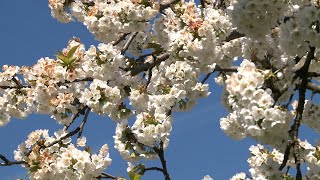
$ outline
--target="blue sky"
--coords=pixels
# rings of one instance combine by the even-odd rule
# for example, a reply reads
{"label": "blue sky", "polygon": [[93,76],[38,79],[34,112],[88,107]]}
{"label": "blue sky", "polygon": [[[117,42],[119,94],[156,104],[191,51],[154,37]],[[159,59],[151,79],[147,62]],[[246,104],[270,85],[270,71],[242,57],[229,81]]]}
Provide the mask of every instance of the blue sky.
{"label": "blue sky", "polygon": [[[185,113],[175,113],[173,127],[170,144],[165,154],[170,175],[174,179],[200,179],[205,175],[209,174],[217,180],[223,180],[232,177],[236,172],[247,171],[248,167],[247,160],[249,156],[248,146],[255,143],[251,140],[235,141],[223,134],[219,127],[219,119],[227,114],[220,102],[221,92],[221,87],[214,85],[211,88],[211,94],[209,98],[200,100],[192,111]],[[62,24],[52,18],[46,1],[39,1],[2,1],[0,15],[2,19],[0,30],[0,60],[1,64],[20,65],[33,65],[39,58],[48,56],[51,57],[59,50],[65,47],[69,39],[75,36],[79,38],[88,47],[92,44],[98,43],[82,24],[78,23]],[[38,129],[49,129],[51,133],[62,127],[47,115],[33,115],[23,120],[12,119],[7,126],[0,128],[0,153],[13,160],[13,152],[19,144],[23,142],[31,131]],[[113,147],[113,137],[116,124],[107,117],[101,117],[91,114],[86,125],[83,135],[87,137],[88,143],[95,151],[105,143],[109,144],[111,157],[113,161],[107,172],[114,175],[126,175],[127,164]],[[0,179],[5,180],[15,178],[25,178],[26,171],[18,165],[10,167],[0,167]],[[157,180],[163,179],[163,175],[158,172],[147,172],[143,179],[150,179]],[[160,166],[159,161],[155,161],[149,165],[156,165]],[[213,77],[208,80],[213,84]]]}

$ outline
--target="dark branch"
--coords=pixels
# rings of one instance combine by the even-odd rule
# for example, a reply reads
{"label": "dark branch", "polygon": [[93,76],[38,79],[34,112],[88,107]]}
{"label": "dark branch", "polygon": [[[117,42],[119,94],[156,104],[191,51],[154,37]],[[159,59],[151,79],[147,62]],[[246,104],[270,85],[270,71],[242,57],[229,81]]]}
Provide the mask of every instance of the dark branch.
{"label": "dark branch", "polygon": [[18,89],[24,88],[23,87],[23,85],[14,77],[12,77],[12,81],[16,84]]}
{"label": "dark branch", "polygon": [[320,93],[320,86],[314,83],[309,82],[307,85],[307,89],[311,90],[313,94],[314,93]]}
{"label": "dark branch", "polygon": [[129,38],[124,46],[121,51],[122,56],[124,53],[125,55],[125,53],[128,49],[130,45],[138,33],[139,32],[134,32]]}
{"label": "dark branch", "polygon": [[21,87],[15,86],[0,86],[0,89],[16,89],[27,88],[31,88],[31,86],[27,86],[25,85]]}
{"label": "dark branch", "polygon": [[151,69],[156,66],[160,64],[163,61],[167,60],[169,58],[169,54],[167,53],[160,55],[156,57],[156,59],[152,62],[147,62],[138,66],[137,66],[130,70],[131,77],[132,76],[134,76],[140,73],[149,69]]}
{"label": "dark branch", "polygon": [[308,72],[308,77],[320,77],[320,73],[312,72]]}
{"label": "dark branch", "polygon": [[57,85],[59,86],[71,83],[80,82],[84,82],[91,81],[89,82],[93,81],[93,78],[88,77],[90,78],[79,79],[75,79],[75,80],[71,82],[72,81],[58,82]]}
{"label": "dark branch", "polygon": [[159,171],[163,173],[164,173],[163,169],[158,167],[149,167],[151,168],[146,168],[145,167],[144,172],[149,171]]}
{"label": "dark branch", "polygon": [[295,161],[297,171],[296,174],[296,180],[302,180],[301,163],[300,155],[299,136],[299,129],[301,122],[304,109],[306,90],[308,86],[308,70],[311,63],[312,59],[314,59],[315,48],[314,47],[310,47],[310,51],[308,53],[304,64],[300,69],[296,71],[296,76],[301,78],[301,82],[299,85],[299,91],[298,106],[296,110],[296,114],[293,125],[291,126],[291,130],[289,131],[292,142],[288,144],[285,153],[283,162],[280,167],[282,169],[285,167],[288,160],[288,157],[290,153],[291,148],[293,148],[293,153]]}
{"label": "dark branch", "polygon": [[200,0],[201,7],[204,8],[205,8],[205,0]]}
{"label": "dark branch", "polygon": [[181,1],[179,0],[171,0],[173,1],[164,4],[160,4],[159,11],[161,13],[163,13],[164,10],[172,6],[173,5],[178,3],[179,2]]}
{"label": "dark branch", "polygon": [[91,110],[91,108],[87,108],[87,110],[83,120],[80,126],[80,129],[78,134],[78,138],[80,138],[82,134],[84,128],[84,124],[85,125],[89,114]]}
{"label": "dark branch", "polygon": [[68,130],[71,125],[77,117],[79,117],[81,111],[79,109],[78,112],[71,117],[71,123],[70,124],[65,126],[64,129],[65,131]]}
{"label": "dark branch", "polygon": [[118,45],[121,41],[125,40],[125,38],[131,33],[123,33],[118,40],[117,40],[113,42],[112,43],[113,46]]}
{"label": "dark branch", "polygon": [[284,155],[284,158],[282,163],[279,168],[279,169],[281,172],[286,165],[289,159],[290,151],[293,145],[294,144],[290,141],[286,148]]}
{"label": "dark branch", "polygon": [[106,173],[102,173],[101,175],[96,178],[99,179],[117,179],[119,178]]}
{"label": "dark branch", "polygon": [[162,166],[162,171],[164,175],[165,179],[166,180],[170,180],[170,176],[167,169],[166,161],[164,157],[164,154],[163,143],[161,140],[160,145],[160,147],[158,148],[154,147],[153,149],[158,155],[160,159]]}
{"label": "dark branch", "polygon": [[214,70],[206,75],[204,79],[203,79],[201,83],[203,83],[201,84],[205,83],[212,74],[217,71],[225,73],[228,72],[237,72],[237,68],[238,68],[237,66],[233,66],[228,68],[222,68],[218,65],[216,65]]}
{"label": "dark branch", "polygon": [[1,154],[0,155],[0,159],[4,161],[4,163],[0,163],[0,166],[8,166],[20,164],[27,164],[27,162],[23,161],[9,161],[6,157]]}
{"label": "dark branch", "polygon": [[245,35],[236,31],[232,31],[230,35],[226,38],[226,42],[232,41],[232,40],[240,38],[245,36]]}
{"label": "dark branch", "polygon": [[77,128],[65,135],[49,144],[49,145],[43,147],[45,148],[50,147],[60,142],[65,139],[70,137],[76,134],[80,131],[80,127],[77,127]]}

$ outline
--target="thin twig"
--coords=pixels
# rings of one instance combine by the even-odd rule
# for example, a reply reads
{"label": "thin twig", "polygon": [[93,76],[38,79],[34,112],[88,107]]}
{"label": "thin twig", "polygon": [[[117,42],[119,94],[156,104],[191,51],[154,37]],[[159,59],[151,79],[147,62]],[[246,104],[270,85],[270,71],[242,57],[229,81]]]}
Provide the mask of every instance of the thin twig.
{"label": "thin twig", "polygon": [[134,76],[140,73],[149,69],[151,69],[156,66],[160,64],[163,61],[167,60],[169,58],[169,54],[168,53],[164,53],[164,54],[157,56],[155,60],[151,62],[147,62],[143,64],[137,66],[130,70],[131,77],[132,76]]}
{"label": "thin twig", "polygon": [[106,173],[102,173],[101,175],[96,178],[99,179],[117,179],[119,178],[112,175]]}
{"label": "thin twig", "polygon": [[164,10],[170,7],[175,4],[176,4],[182,0],[174,0],[172,1],[164,4],[160,4],[159,11],[161,13],[163,13]]}
{"label": "thin twig", "polygon": [[200,0],[201,7],[204,8],[205,8],[205,0]]}
{"label": "thin twig", "polygon": [[132,33],[123,33],[118,40],[115,41],[111,43],[113,46],[118,45],[121,41],[125,40],[126,37],[130,34]]}
{"label": "thin twig", "polygon": [[312,59],[314,59],[315,48],[314,47],[310,47],[310,51],[308,53],[304,64],[300,69],[296,71],[296,76],[301,78],[301,82],[299,86],[299,91],[298,106],[296,110],[296,115],[294,120],[294,124],[291,126],[291,130],[289,131],[292,141],[287,146],[285,153],[283,162],[280,167],[281,168],[283,169],[286,165],[290,152],[291,148],[293,148],[293,153],[295,161],[297,171],[296,174],[296,180],[302,180],[301,164],[300,155],[299,134],[299,129],[301,122],[304,109],[305,99],[306,90],[308,86],[308,70],[311,63]]}
{"label": "thin twig", "polygon": [[284,157],[282,163],[279,168],[279,169],[281,172],[286,165],[289,159],[290,151],[293,145],[294,144],[290,141],[288,144],[284,153]]}
{"label": "thin twig", "polygon": [[124,46],[121,51],[122,56],[124,53],[125,55],[125,53],[128,49],[130,45],[136,36],[137,36],[138,32],[134,32],[129,38]]}
{"label": "thin twig", "polygon": [[308,76],[311,77],[320,77],[320,73],[312,72],[308,72]]}
{"label": "thin twig", "polygon": [[70,137],[76,134],[80,131],[80,127],[77,127],[77,128],[65,135],[54,141],[48,145],[43,147],[46,148],[47,148],[52,146],[60,142],[65,139]]}
{"label": "thin twig", "polygon": [[152,69],[149,69],[148,74],[148,78],[147,82],[146,87],[147,88],[151,81],[152,75]]}
{"label": "thin twig", "polygon": [[[18,85],[17,86],[0,86],[0,89],[18,89],[27,88],[31,88],[31,86],[29,85],[23,85],[18,82],[16,79],[17,82],[16,84]],[[86,78],[84,79],[77,79],[71,82],[70,81],[66,81],[62,83],[63,82],[58,82],[57,85],[59,86],[71,83],[78,82],[82,82],[89,81],[87,82],[93,81],[93,78]],[[12,80],[14,81],[13,79],[15,79],[14,77]],[[19,83],[19,84],[18,84],[17,83]]]}
{"label": "thin twig", "polygon": [[228,68],[222,68],[218,65],[216,65],[214,70],[206,75],[204,79],[203,79],[201,83],[203,83],[201,84],[205,83],[212,74],[217,71],[226,73],[227,72],[237,72],[237,68],[238,68],[237,66],[233,66]]}
{"label": "thin twig", "polygon": [[163,173],[164,173],[164,170],[162,168],[156,167],[149,167],[151,168],[146,168],[144,169],[145,173],[147,171],[159,171]]}
{"label": "thin twig", "polygon": [[9,161],[6,157],[1,154],[0,155],[0,159],[1,159],[6,163],[10,162]]}
{"label": "thin twig", "polygon": [[9,161],[6,157],[1,154],[0,155],[0,159],[4,161],[4,163],[0,163],[0,166],[8,166],[20,164],[27,164],[27,162],[23,161]]}
{"label": "thin twig", "polygon": [[71,83],[80,82],[89,82],[93,81],[93,78],[89,77],[89,78],[80,79],[76,79],[73,81],[58,82],[57,85],[59,86]]}
{"label": "thin twig", "polygon": [[71,123],[68,125],[64,126],[64,129],[62,130],[67,131],[71,125],[72,123],[73,125],[73,123],[78,116],[79,118],[80,112],[79,110],[78,112],[71,117]]}
{"label": "thin twig", "polygon": [[91,108],[88,108],[85,115],[83,120],[80,126],[80,131],[79,129],[78,137],[76,138],[80,138],[83,132],[84,126],[85,125],[89,114],[91,110]]}
{"label": "thin twig", "polygon": [[208,80],[211,75],[212,73],[213,75],[213,72],[209,72],[211,73],[208,73],[202,81],[201,83],[203,84]]}
{"label": "thin twig", "polygon": [[167,169],[166,161],[164,157],[164,154],[163,143],[161,140],[160,145],[160,147],[158,148],[154,147],[153,149],[158,155],[160,159],[162,166],[162,170],[164,171],[162,171],[165,177],[165,180],[170,180],[170,176]]}
{"label": "thin twig", "polygon": [[320,86],[314,83],[310,82],[308,82],[307,87],[307,89],[311,90],[313,93],[320,93]]}
{"label": "thin twig", "polygon": [[232,31],[230,35],[227,37],[225,41],[228,42],[233,40],[236,39],[246,36],[244,34],[240,33],[237,31]]}
{"label": "thin twig", "polygon": [[31,86],[25,86],[21,87],[15,86],[0,86],[0,89],[17,89],[21,88],[19,89],[24,88],[31,88]]}
{"label": "thin twig", "polygon": [[6,163],[0,163],[0,166],[9,166],[16,165],[25,164],[29,164],[27,162],[23,161],[10,161]]}
{"label": "thin twig", "polygon": [[23,85],[14,77],[12,77],[12,81],[16,84],[18,89],[24,88],[23,87]]}

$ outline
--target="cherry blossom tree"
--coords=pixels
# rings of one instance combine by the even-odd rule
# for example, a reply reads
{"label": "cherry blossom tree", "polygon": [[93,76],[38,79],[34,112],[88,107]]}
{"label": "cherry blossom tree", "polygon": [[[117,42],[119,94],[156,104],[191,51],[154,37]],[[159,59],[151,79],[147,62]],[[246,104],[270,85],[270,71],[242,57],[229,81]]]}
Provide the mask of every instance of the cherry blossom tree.
{"label": "cherry blossom tree", "polygon": [[[293,179],[320,179],[320,144],[310,144],[307,139],[301,139],[299,135],[302,123],[318,133],[320,129],[320,104],[314,101],[314,96],[320,92],[320,1],[316,0],[202,0],[198,2],[181,0],[48,0],[52,17],[63,23],[77,21],[82,22],[100,43],[97,47],[92,45],[86,48],[79,38],[74,38],[69,41],[66,48],[57,53],[55,59],[42,58],[31,67],[4,65],[0,74],[0,126],[4,126],[13,118],[25,118],[32,114],[48,114],[61,125],[61,129],[50,136],[48,130],[43,129],[32,131],[23,143],[14,151],[14,160],[10,160],[6,157],[0,154],[0,166],[21,165],[28,170],[29,179],[83,179],[124,179],[125,175],[112,175],[107,173],[112,160],[109,156],[108,145],[103,145],[98,153],[92,153],[86,142],[86,138],[82,136],[89,114],[107,115],[117,124],[114,137],[115,147],[128,163],[127,171],[129,179],[138,180],[148,171],[158,171],[163,174],[165,180],[170,180],[170,174],[164,152],[169,145],[170,134],[172,130],[173,112],[188,112],[199,98],[205,98],[210,94],[207,82],[209,77],[215,75],[215,82],[223,87],[222,102],[229,114],[220,120],[221,129],[230,137],[239,140],[249,137],[255,140],[259,143],[250,147],[251,157],[247,160],[250,166],[249,173],[239,173],[230,178],[234,180]],[[162,167],[146,167],[140,160],[159,160]],[[81,119],[79,125],[73,129],[69,127],[77,123],[76,119]],[[203,180],[211,180],[211,176],[204,176]],[[72,139],[76,140],[76,144],[72,144]]]}

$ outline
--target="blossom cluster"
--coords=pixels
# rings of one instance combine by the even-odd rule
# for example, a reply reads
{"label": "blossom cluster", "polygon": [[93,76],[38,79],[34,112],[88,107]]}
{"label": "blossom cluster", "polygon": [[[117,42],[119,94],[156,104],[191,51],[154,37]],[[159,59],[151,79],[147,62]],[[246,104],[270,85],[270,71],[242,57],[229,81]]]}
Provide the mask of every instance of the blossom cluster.
{"label": "blossom cluster", "polygon": [[290,123],[292,116],[290,112],[274,104],[274,100],[272,96],[272,90],[268,88],[265,88],[264,83],[270,70],[260,70],[256,68],[255,64],[247,60],[243,60],[237,72],[227,76],[225,82],[225,104],[229,107],[231,112],[227,117],[220,120],[221,129],[223,129],[226,134],[236,139],[241,139],[247,136],[253,137],[261,142],[269,144],[278,145],[288,138],[287,132],[290,128]]}
{"label": "blossom cluster", "polygon": [[280,45],[283,50],[289,55],[303,57],[308,50],[309,52],[310,46],[318,48],[320,47],[320,42],[319,40],[320,34],[318,30],[319,28],[319,23],[320,11],[317,7],[313,6],[304,6],[299,9],[299,11],[294,14],[291,18],[280,25]]}
{"label": "blossom cluster", "polygon": [[[90,32],[94,35],[96,39],[102,42],[109,42],[117,40],[121,35],[121,34],[135,32],[147,32],[150,27],[150,22],[158,13],[158,5],[154,2],[150,1],[116,0],[107,0],[109,1],[99,0],[95,1],[91,0],[83,0],[71,1],[67,4],[64,0],[49,0],[49,7],[51,8],[52,16],[62,22],[70,22],[73,16],[79,21],[84,23],[87,27]],[[68,8],[70,12],[67,12]]]}
{"label": "blossom cluster", "polygon": [[256,0],[237,0],[229,7],[231,16],[232,22],[239,32],[246,34],[248,37],[252,37],[256,39],[262,38],[269,33],[272,28],[276,27],[278,19],[282,17],[286,11],[287,5],[285,0],[274,0],[270,1]]}
{"label": "blossom cluster", "polygon": [[[313,101],[306,100],[304,106],[304,110],[302,116],[302,123],[306,124],[307,125],[311,128],[318,132],[320,132],[320,125],[319,121],[320,113],[320,107],[319,105],[312,102]],[[296,114],[296,111],[298,103],[299,102],[295,101],[293,103],[293,113]]]}
{"label": "blossom cluster", "polygon": [[[271,151],[268,149],[263,147],[263,146],[259,144],[256,146],[252,146],[248,149],[250,150],[251,156],[248,160],[248,162],[250,166],[251,167],[249,171],[252,179],[266,180],[269,179],[285,179],[285,176],[290,177],[290,175],[278,170],[282,162],[283,158],[283,154],[278,151],[279,150],[274,149]],[[247,180],[246,176],[244,173],[240,173],[238,174],[237,174],[230,179],[234,180]]]}
{"label": "blossom cluster", "polygon": [[[31,180],[54,179],[77,179],[82,180],[93,179],[99,176],[111,163],[111,159],[109,158],[108,147],[107,145],[103,145],[98,154],[91,154],[87,151],[78,149],[75,145],[73,145],[69,137],[65,138],[67,132],[62,130],[55,132],[53,137],[48,135],[48,130],[36,130],[28,135],[28,137],[26,141],[20,145],[16,151],[14,151],[14,158],[18,161],[24,161],[27,163],[23,166],[29,170],[29,175]],[[85,143],[80,143],[81,147],[85,145]]]}
{"label": "blossom cluster", "polygon": [[[247,160],[251,168],[249,170],[251,176],[248,176],[244,173],[239,173],[232,177],[231,180],[242,180],[257,179],[261,180],[274,179],[294,179],[289,171],[284,172],[278,170],[282,163],[284,156],[285,155],[275,148],[271,150],[259,144],[258,145],[249,147],[251,157]],[[307,164],[307,172],[303,179],[319,179],[320,175],[319,166],[320,168],[320,150],[319,146],[314,147],[306,141],[299,141],[299,145],[301,148],[300,155],[302,160],[302,164]],[[290,156],[286,165],[288,168],[294,166],[294,157]]]}
{"label": "blossom cluster", "polygon": [[56,18],[57,19],[61,22],[63,23],[67,23],[73,20],[71,14],[66,11],[66,6],[68,6],[67,2],[69,1],[67,0],[49,0],[49,8],[51,9],[51,13],[52,17]]}
{"label": "blossom cluster", "polygon": [[162,45],[164,49],[173,54],[173,58],[188,61],[198,68],[204,73],[208,73],[214,69],[216,63],[222,66],[229,66],[232,62],[232,60],[223,59],[222,51],[223,51],[219,44],[223,42],[232,31],[230,20],[224,12],[213,9],[205,9],[201,11],[194,2],[190,1],[175,5],[174,10],[167,9],[165,14],[156,20],[153,26],[153,30],[157,41]]}
{"label": "blossom cluster", "polygon": [[[173,111],[189,111],[196,103],[197,99],[209,96],[209,85],[205,81],[214,71],[221,71],[216,82],[225,88],[221,99],[230,112],[226,117],[220,119],[221,129],[228,135],[236,139],[251,137],[260,143],[274,146],[272,152],[260,145],[250,147],[252,156],[248,161],[251,167],[250,172],[253,179],[282,179],[291,176],[278,170],[284,156],[281,152],[290,138],[289,133],[295,112],[290,112],[288,106],[301,81],[302,75],[297,73],[307,60],[306,54],[310,51],[311,47],[315,48],[314,59],[311,60],[308,77],[311,82],[319,80],[320,39],[319,30],[320,19],[319,0],[242,0],[212,1],[212,5],[199,6],[192,0],[171,1],[143,0],[49,0],[51,15],[59,21],[65,23],[76,20],[84,24],[101,44],[86,49],[79,39],[73,38],[64,49],[53,58],[44,57],[31,67],[21,67],[4,65],[0,74],[0,126],[6,125],[11,118],[26,118],[30,113],[49,114],[60,124],[69,127],[73,122],[74,118],[91,111],[100,115],[107,115],[117,123],[114,139],[116,148],[126,161],[158,158],[158,148],[164,150],[168,147],[173,120]],[[25,167],[29,169],[31,179],[92,179],[98,177],[111,162],[107,145],[103,146],[98,154],[80,150],[72,144],[67,132],[61,130],[50,137],[47,130],[38,130],[31,133],[25,143],[21,144],[15,154],[15,160],[26,162]],[[319,178],[320,150],[306,142],[299,141],[302,160],[308,165],[307,178]],[[306,100],[301,121],[319,132],[319,105]],[[234,180],[247,179],[246,174],[240,173],[230,178]],[[85,147],[85,139],[78,139],[78,147]],[[241,66],[233,70],[234,61],[242,61]],[[287,166],[293,166],[294,162],[290,156]],[[295,111],[298,102],[293,102]],[[281,104],[289,99],[287,105]],[[203,75],[209,75],[202,81]],[[171,5],[164,8],[167,3]],[[213,178],[205,176],[208,180]]]}
{"label": "blossom cluster", "polygon": [[[184,61],[166,62],[162,62],[159,67],[152,70],[149,79],[140,79],[139,76],[130,76],[125,69],[136,66],[131,64],[124,57],[119,50],[115,49],[111,44],[100,44],[96,47],[92,46],[87,50],[79,40],[75,38],[69,42],[68,47],[59,52],[56,59],[44,58],[40,59],[37,64],[31,67],[9,67],[5,66],[2,75],[2,85],[11,88],[4,88],[0,97],[3,117],[1,120],[3,126],[9,121],[10,116],[17,118],[23,118],[32,113],[49,114],[61,124],[68,126],[73,121],[74,115],[78,114],[83,109],[87,107],[92,111],[100,115],[109,115],[111,118],[119,123],[119,127],[129,119],[131,115],[136,114],[136,120],[131,129],[137,141],[145,146],[153,147],[162,142],[165,149],[169,142],[169,137],[172,127],[172,118],[170,114],[172,110],[179,111],[185,111],[189,109],[194,105],[197,98],[206,97],[210,94],[208,84],[199,83],[200,72],[192,64]],[[120,147],[120,145],[116,145],[119,151],[128,151],[132,150],[128,146]],[[121,143],[118,139],[121,137],[121,130],[117,130],[115,141]],[[23,79],[18,79],[18,75],[22,75]],[[145,80],[149,80],[149,84],[146,84]],[[16,78],[17,83],[11,79]],[[126,99],[129,100],[127,104]]]}

